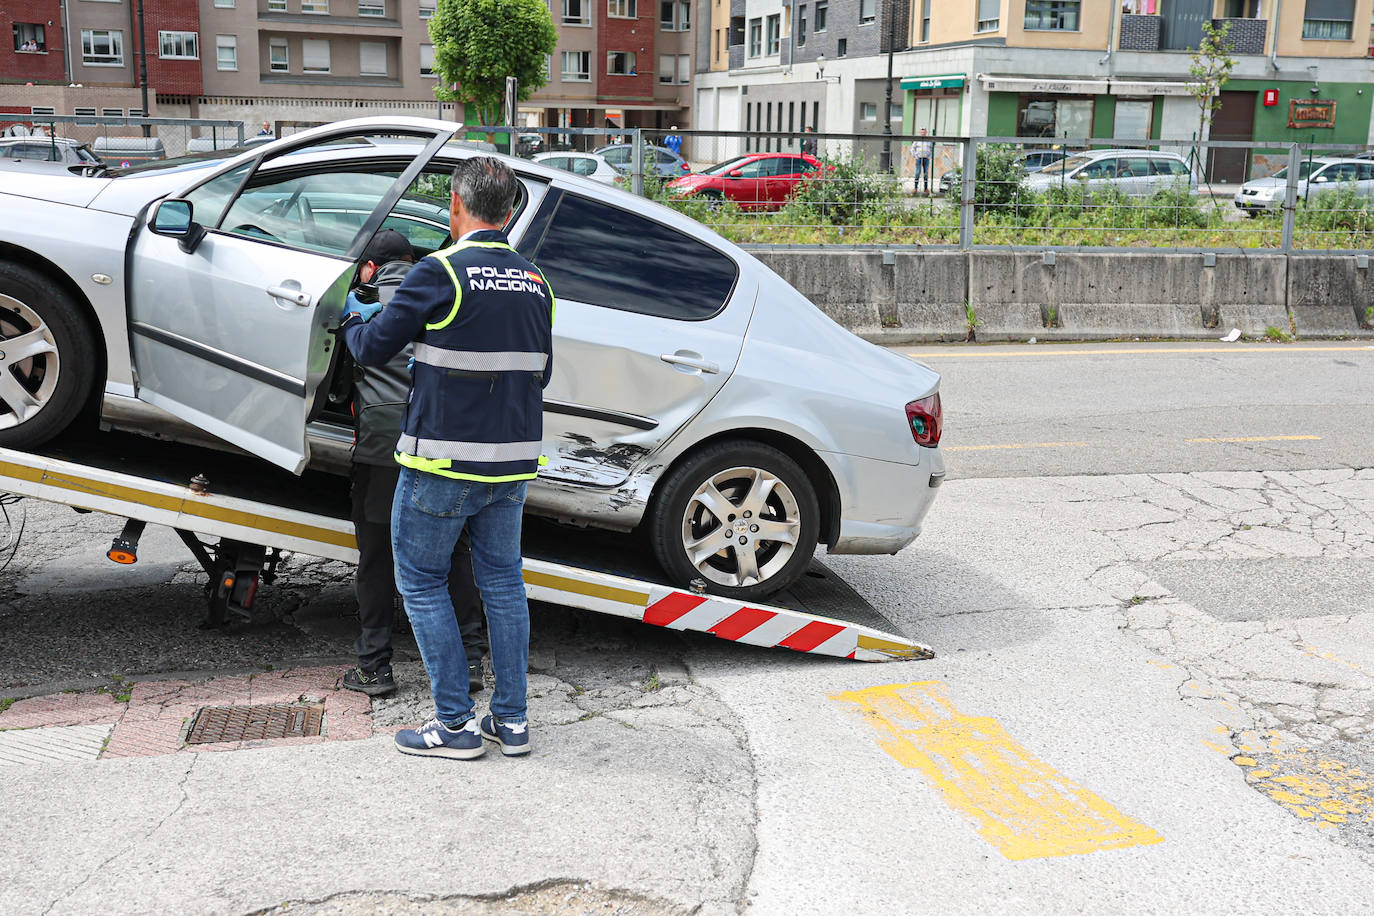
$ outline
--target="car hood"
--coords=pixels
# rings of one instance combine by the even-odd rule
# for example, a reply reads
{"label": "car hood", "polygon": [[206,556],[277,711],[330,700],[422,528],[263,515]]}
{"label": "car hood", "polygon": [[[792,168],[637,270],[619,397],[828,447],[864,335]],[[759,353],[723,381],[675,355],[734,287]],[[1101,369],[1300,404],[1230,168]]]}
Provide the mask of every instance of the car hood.
{"label": "car hood", "polygon": [[710,184],[719,176],[714,176],[699,174],[689,174],[678,177],[667,183],[667,187],[690,189],[705,186]]}
{"label": "car hood", "polygon": [[1270,177],[1256,179],[1246,182],[1242,186],[1242,190],[1252,190],[1274,188],[1281,188],[1286,186],[1286,179],[1277,179]]}
{"label": "car hood", "polygon": [[138,214],[148,203],[181,191],[197,182],[197,176],[208,174],[218,163],[213,163],[203,169],[189,170],[174,170],[122,176],[110,181],[90,205],[93,209],[132,216]]}
{"label": "car hood", "polygon": [[84,208],[110,183],[110,179],[87,177],[73,174],[59,163],[38,164],[40,168],[24,161],[0,160],[0,193],[54,202]]}

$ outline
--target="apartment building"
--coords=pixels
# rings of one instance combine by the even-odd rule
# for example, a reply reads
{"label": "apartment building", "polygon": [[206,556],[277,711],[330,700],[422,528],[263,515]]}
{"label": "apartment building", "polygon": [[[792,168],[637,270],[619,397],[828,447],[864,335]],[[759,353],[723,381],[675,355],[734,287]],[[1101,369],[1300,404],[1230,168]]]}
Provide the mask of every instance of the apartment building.
{"label": "apartment building", "polygon": [[[438,0],[143,0],[150,114],[167,117],[231,118],[250,121],[319,121],[382,113],[433,115],[440,110],[434,96],[433,49],[427,30]],[[694,11],[699,0],[549,0],[561,41],[547,62],[549,82],[521,107],[526,125],[688,127],[695,52]],[[141,109],[137,0],[7,0],[0,9],[0,34],[9,31],[13,41],[0,43],[0,114],[138,113]]]}
{"label": "apartment building", "polygon": [[[710,66],[697,76],[698,123],[733,130],[792,129],[787,115],[769,117],[779,100],[805,99],[818,113],[806,122],[825,132],[878,132],[883,124],[889,34],[897,84],[892,111],[892,129],[911,134],[922,128],[938,136],[1037,136],[1071,141],[1101,137],[1188,139],[1199,133],[1215,139],[1370,143],[1374,67],[1368,53],[1373,0],[1016,0],[913,0],[889,4],[878,0],[732,0],[728,56],[719,64],[712,44]],[[1206,23],[1227,27],[1237,64],[1210,125],[1201,125],[1199,106],[1187,91],[1189,61]],[[1241,180],[1271,165],[1265,158],[1217,152],[1209,165],[1216,180]],[[767,19],[778,9],[785,27],[776,58],[767,54]],[[751,42],[759,19],[764,20],[762,49]]]}

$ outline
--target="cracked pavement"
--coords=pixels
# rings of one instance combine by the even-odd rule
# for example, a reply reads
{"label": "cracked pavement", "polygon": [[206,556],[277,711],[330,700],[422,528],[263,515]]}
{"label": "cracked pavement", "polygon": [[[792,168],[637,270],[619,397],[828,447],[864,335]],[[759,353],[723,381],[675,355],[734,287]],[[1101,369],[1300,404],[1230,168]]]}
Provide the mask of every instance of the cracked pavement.
{"label": "cracked pavement", "polygon": [[[1009,411],[1055,412],[1041,441],[1094,442],[1080,457],[1055,450],[950,451],[951,471],[920,540],[895,557],[830,557],[826,562],[896,624],[939,653],[931,662],[864,664],[740,646],[543,605],[533,611],[530,689],[535,754],[523,761],[490,755],[472,764],[401,757],[391,749],[390,729],[427,718],[430,709],[412,643],[398,639],[398,694],[372,704],[373,737],[292,746],[4,768],[0,808],[10,841],[0,865],[0,905],[10,912],[412,913],[937,913],[1216,912],[1343,914],[1368,911],[1374,858],[1374,620],[1367,595],[1374,564],[1374,477],[1363,441],[1374,424],[1374,382],[1345,383],[1311,419],[1320,442],[1182,446],[1132,436],[1161,418],[1131,412],[1127,388],[1147,399],[1180,370],[1130,364],[1075,356],[1005,371],[985,358],[943,364],[949,443],[998,444],[1019,421]],[[156,684],[347,661],[353,622],[348,567],[293,556],[245,631],[201,633],[199,579],[174,539],[127,570],[100,561],[118,520],[29,504],[22,547],[0,578],[0,695],[20,695]],[[967,721],[995,725],[1020,752],[1163,841],[1013,861],[998,851],[926,771],[905,765],[831,697],[896,684],[935,685]],[[1188,391],[1176,438],[1214,432],[1243,437],[1257,414],[1233,409],[1268,372],[1288,391],[1307,357],[1288,349],[1263,366],[1212,354]],[[1064,408],[1002,392],[1065,373],[1098,396],[1076,391]],[[1374,352],[1340,357],[1374,365]]]}

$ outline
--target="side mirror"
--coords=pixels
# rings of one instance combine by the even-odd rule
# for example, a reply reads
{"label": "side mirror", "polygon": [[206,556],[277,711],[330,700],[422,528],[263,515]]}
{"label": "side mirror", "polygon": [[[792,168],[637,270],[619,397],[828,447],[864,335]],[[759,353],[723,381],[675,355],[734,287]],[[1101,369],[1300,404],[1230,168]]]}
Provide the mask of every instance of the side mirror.
{"label": "side mirror", "polygon": [[1071,176],[1074,180],[1085,181],[1090,177],[1086,173],[1082,172],[1078,172]]}
{"label": "side mirror", "polygon": [[1319,175],[1312,180],[1317,183],[1322,183],[1327,182],[1331,179],[1324,175]]}
{"label": "side mirror", "polygon": [[193,205],[190,201],[181,199],[167,199],[156,204],[150,218],[149,227],[153,233],[177,239],[181,250],[188,254],[192,254],[206,234],[205,228],[193,220]]}
{"label": "side mirror", "polygon": [[741,169],[736,169],[729,172],[729,177],[735,178],[739,178],[743,177],[743,173]]}

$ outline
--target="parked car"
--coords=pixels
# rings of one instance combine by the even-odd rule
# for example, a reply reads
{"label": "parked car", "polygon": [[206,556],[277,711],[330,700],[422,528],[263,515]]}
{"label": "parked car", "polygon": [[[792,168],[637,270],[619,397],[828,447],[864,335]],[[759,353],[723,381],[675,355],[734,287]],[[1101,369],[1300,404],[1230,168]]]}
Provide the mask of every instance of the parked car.
{"label": "parked car", "polygon": [[[1297,185],[1297,200],[1304,201],[1315,195],[1323,194],[1347,187],[1364,196],[1374,196],[1374,161],[1360,158],[1320,157],[1299,162]],[[1243,211],[1251,215],[1268,210],[1282,209],[1287,185],[1287,166],[1270,176],[1252,180],[1243,184],[1234,198],[1235,205]]]}
{"label": "parked car", "polygon": [[548,143],[543,135],[536,133],[518,133],[517,138],[517,145],[516,152],[520,157],[530,158],[548,149]]}
{"label": "parked car", "polygon": [[75,140],[45,136],[27,136],[23,137],[0,139],[0,158],[56,162],[80,165],[101,165],[101,159],[92,152],[88,146]]}
{"label": "parked car", "polygon": [[[672,178],[681,176],[690,172],[690,166],[680,155],[664,147],[658,146],[646,146],[644,166],[646,175],[653,171],[663,178]],[[612,165],[623,172],[630,172],[632,168],[633,152],[633,144],[613,144],[597,148],[594,152],[602,156]]]}
{"label": "parked car", "polygon": [[606,184],[615,184],[622,173],[613,166],[602,156],[592,153],[564,152],[537,153],[532,160],[548,167],[570,172]]}
{"label": "parked car", "polygon": [[1078,183],[1092,190],[1115,189],[1128,196],[1149,196],[1178,184],[1196,192],[1197,178],[1188,161],[1175,154],[1150,150],[1126,149],[1105,149],[1078,153],[1055,162],[1026,176],[1023,186],[1030,192],[1042,192],[1056,186]]}
{"label": "parked car", "polygon": [[[1027,174],[1041,169],[1066,157],[1066,152],[1061,150],[1035,150],[1024,152],[1020,154],[1023,171]],[[944,196],[949,194],[955,182],[961,179],[961,169],[956,167],[945,171],[940,177],[938,185],[939,193]]]}
{"label": "parked car", "polygon": [[[804,575],[818,542],[837,553],[896,553],[916,537],[944,474],[937,372],[845,332],[758,260],[689,218],[632,194],[529,161],[511,158],[520,191],[506,230],[514,246],[541,267],[557,297],[554,374],[545,393],[544,468],[529,489],[528,512],[575,524],[641,532],[674,584],[705,580],[708,589],[746,601],[760,600]],[[149,163],[101,177],[1,172],[0,289],[0,445],[28,449],[60,434],[94,401],[106,425],[173,439],[227,443],[298,473],[308,465],[346,472],[352,423],[329,399],[332,380],[350,371],[335,333],[362,252],[378,227],[401,227],[419,252],[452,243],[443,220],[451,168],[476,152],[453,142],[454,122],[400,118],[372,118],[325,125],[252,150]]]}
{"label": "parked car", "polygon": [[825,167],[818,159],[807,154],[777,153],[755,153],[729,160],[700,172],[678,178],[667,185],[672,192],[684,197],[695,197],[707,200],[732,200],[745,210],[779,209],[790,198],[796,189],[807,177],[823,171]]}

